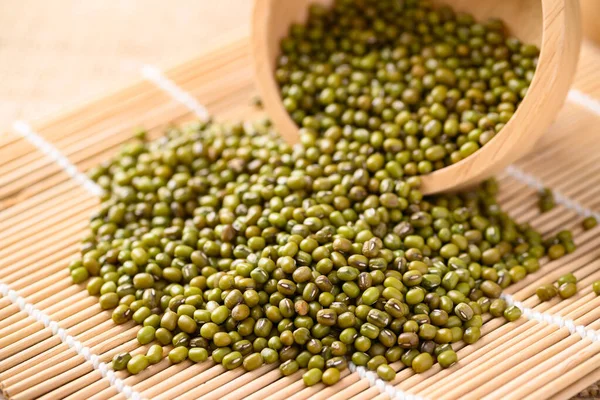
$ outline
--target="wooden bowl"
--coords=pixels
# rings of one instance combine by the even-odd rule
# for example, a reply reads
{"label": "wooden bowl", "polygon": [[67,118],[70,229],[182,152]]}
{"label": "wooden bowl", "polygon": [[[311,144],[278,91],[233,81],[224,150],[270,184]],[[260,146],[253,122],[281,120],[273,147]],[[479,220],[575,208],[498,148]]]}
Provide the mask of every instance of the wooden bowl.
{"label": "wooden bowl", "polygon": [[[579,6],[577,0],[433,0],[437,4],[447,3],[455,10],[470,13],[479,21],[494,17],[504,21],[510,33],[525,42],[538,45],[541,51],[536,72],[527,94],[511,119],[492,140],[472,155],[457,163],[423,176],[421,190],[426,194],[458,189],[470,186],[500,171],[529,151],[553,121],[565,99],[575,71],[581,40]],[[290,24],[306,21],[309,3],[331,4],[332,0],[255,0],[252,24],[252,42],[257,85],[266,110],[278,130],[285,140],[292,144],[298,141],[298,128],[284,108],[274,76],[275,63],[280,51],[279,42],[287,35]]]}
{"label": "wooden bowl", "polygon": [[600,18],[600,1],[596,0],[580,0],[583,33],[586,38],[592,40],[596,45],[600,45],[600,24],[598,21]]}

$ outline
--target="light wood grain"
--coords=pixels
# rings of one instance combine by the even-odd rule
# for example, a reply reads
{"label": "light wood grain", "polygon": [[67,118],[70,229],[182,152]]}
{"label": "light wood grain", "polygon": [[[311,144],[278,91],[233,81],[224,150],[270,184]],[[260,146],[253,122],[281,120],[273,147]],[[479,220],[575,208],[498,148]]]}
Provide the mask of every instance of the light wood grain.
{"label": "light wood grain", "polygon": [[584,36],[594,42],[598,46],[600,46],[600,1],[596,0],[580,0],[583,30]]}
{"label": "light wood grain", "polygon": [[[445,1],[437,0],[437,4],[449,4],[455,9],[469,12],[481,20],[497,16],[505,21],[512,34],[522,39],[540,45],[541,52],[535,76],[523,101],[511,120],[491,141],[471,156],[457,163],[422,177],[422,191],[427,194],[463,188],[474,184],[500,171],[529,151],[552,123],[565,98],[575,72],[579,51],[580,37],[579,6],[577,0],[506,0],[497,2],[472,0]],[[284,138],[292,144],[299,140],[298,128],[283,107],[277,84],[274,78],[275,61],[279,53],[279,42],[286,34],[291,23],[305,21],[309,0],[296,1],[291,3],[274,0],[255,0],[252,22],[252,44],[257,86],[269,115]],[[330,0],[321,0],[317,2],[329,6]]]}

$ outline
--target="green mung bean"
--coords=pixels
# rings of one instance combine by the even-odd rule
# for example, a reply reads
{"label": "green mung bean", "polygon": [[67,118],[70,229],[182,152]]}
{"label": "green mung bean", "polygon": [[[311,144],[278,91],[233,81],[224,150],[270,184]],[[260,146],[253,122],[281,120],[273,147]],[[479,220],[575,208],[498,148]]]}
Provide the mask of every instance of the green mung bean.
{"label": "green mung bean", "polygon": [[189,349],[188,354],[188,358],[192,361],[197,363],[198,362],[202,362],[208,359],[208,352],[205,348],[197,347],[198,348],[193,348]]}
{"label": "green mung bean", "polygon": [[324,384],[328,386],[334,385],[336,383],[340,380],[340,373],[339,369],[335,368],[327,368],[323,373],[321,379]]}
{"label": "green mung bean", "polygon": [[559,287],[565,283],[575,283],[577,282],[577,278],[571,273],[566,273],[568,274],[563,275],[557,279],[557,284]]}
{"label": "green mung bean", "polygon": [[418,373],[424,372],[428,370],[432,367],[434,361],[432,356],[428,353],[421,353],[414,358],[411,365],[414,371]]}
{"label": "green mung bean", "polygon": [[122,370],[124,370],[127,366],[128,362],[131,360],[132,356],[128,353],[118,353],[113,357],[112,364],[113,370],[117,371]]}
{"label": "green mung bean", "polygon": [[517,320],[521,315],[521,311],[518,307],[514,306],[510,306],[505,310],[503,314],[506,319],[511,322]]}
{"label": "green mung bean", "polygon": [[541,301],[547,301],[549,300],[558,294],[558,290],[555,285],[551,284],[544,284],[536,289],[536,293],[538,297]]}
{"label": "green mung bean", "polygon": [[594,228],[598,223],[596,218],[592,216],[588,216],[590,217],[586,217],[582,222],[582,226],[584,230],[589,230]]}
{"label": "green mung bean", "polygon": [[179,347],[175,347],[168,353],[168,357],[170,361],[174,364],[180,363],[184,361],[188,358],[189,350],[184,346],[177,346]]}
{"label": "green mung bean", "polygon": [[558,291],[559,296],[563,299],[565,299],[569,298],[573,296],[577,293],[577,287],[575,283],[571,282],[566,282],[559,286]]}
{"label": "green mung bean", "polygon": [[151,345],[146,354],[146,357],[150,365],[151,364],[155,364],[161,361],[163,357],[163,348],[159,345],[154,344],[156,345]]}
{"label": "green mung bean", "polygon": [[378,376],[382,379],[386,381],[392,381],[396,377],[396,373],[393,368],[392,368],[387,364],[382,364],[378,366],[376,371]]}
{"label": "green mung bean", "polygon": [[304,373],[302,377],[305,385],[308,386],[313,386],[320,382],[321,380],[323,375],[323,371],[319,369],[315,368],[314,368]]}
{"label": "green mung bean", "polygon": [[145,355],[141,354],[137,354],[132,357],[127,363],[127,369],[130,373],[135,375],[139,373],[148,367],[149,363],[148,359]]}

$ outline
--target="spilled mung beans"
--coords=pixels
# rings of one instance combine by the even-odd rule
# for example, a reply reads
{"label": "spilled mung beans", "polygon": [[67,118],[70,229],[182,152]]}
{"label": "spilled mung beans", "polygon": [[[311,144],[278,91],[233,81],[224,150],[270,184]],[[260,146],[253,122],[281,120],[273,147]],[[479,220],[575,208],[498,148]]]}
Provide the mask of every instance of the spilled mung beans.
{"label": "spilled mung beans", "polygon": [[498,297],[504,288],[539,269],[539,261],[553,246],[572,240],[568,231],[546,240],[528,225],[515,223],[496,203],[497,184],[491,179],[470,192],[424,197],[419,191],[419,177],[396,178],[386,169],[372,168],[364,155],[341,159],[319,145],[322,139],[304,131],[303,144],[293,148],[282,141],[265,120],[250,124],[196,123],[168,130],[164,137],[149,143],[141,135],[123,148],[117,156],[93,169],[89,174],[105,191],[99,210],[91,217],[89,234],[82,240],[81,257],[69,264],[74,283],[86,282],[89,294],[99,297],[100,307],[112,311],[115,324],[133,320],[139,325],[138,342],[151,346],[146,354],[118,354],[112,368],[137,374],[166,355],[173,365],[187,360],[200,363],[210,357],[228,369],[242,367],[250,371],[278,361],[283,376],[302,370],[305,384],[335,384],[350,361],[374,371],[383,379],[394,379],[395,371],[388,365],[399,360],[417,372],[427,371],[436,361],[446,369],[459,359],[451,346],[455,342],[475,343],[480,337],[484,313],[514,321],[521,313]]}
{"label": "spilled mung beans", "polygon": [[597,219],[593,216],[588,216],[590,217],[586,217],[582,222],[582,226],[585,231],[592,229],[597,226]]}
{"label": "spilled mung beans", "polygon": [[[542,301],[547,301],[558,295],[564,300],[573,296],[577,293],[577,278],[572,273],[568,273],[558,278],[556,285],[552,284],[545,284],[540,286],[536,291],[538,298]],[[564,231],[558,235],[564,237]]]}

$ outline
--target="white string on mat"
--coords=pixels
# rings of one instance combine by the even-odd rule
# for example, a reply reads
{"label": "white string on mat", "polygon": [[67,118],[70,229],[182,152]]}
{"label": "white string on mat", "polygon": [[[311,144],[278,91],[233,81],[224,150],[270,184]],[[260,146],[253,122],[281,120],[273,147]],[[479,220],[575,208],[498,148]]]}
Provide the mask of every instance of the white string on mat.
{"label": "white string on mat", "polygon": [[101,196],[104,190],[83,173],[79,171],[75,165],[54,146],[33,130],[30,125],[23,121],[15,121],[13,124],[13,128],[19,135],[32,144],[53,161],[57,163],[63,170],[70,177],[94,196]]}
{"label": "white string on mat", "polygon": [[142,76],[153,83],[168,94],[174,99],[181,103],[195,113],[197,117],[204,121],[208,120],[210,117],[208,112],[205,107],[198,102],[194,97],[180,87],[173,81],[163,74],[160,69],[152,65],[146,65],[141,69]]}
{"label": "white string on mat", "polygon": [[592,113],[600,117],[600,101],[576,89],[571,89],[568,93],[567,100],[573,103],[583,107]]}
{"label": "white string on mat", "polygon": [[587,338],[595,342],[600,341],[600,333],[592,329],[588,329],[582,325],[578,325],[571,319],[562,317],[562,316],[545,312],[541,312],[525,306],[522,302],[515,300],[510,294],[502,294],[501,296],[509,306],[515,306],[521,309],[523,316],[529,320],[533,320],[542,323],[546,323],[549,325],[554,325],[560,328],[566,327],[569,330],[570,334],[578,334],[583,339]]}
{"label": "white string on mat", "polygon": [[20,309],[36,320],[51,330],[52,334],[58,336],[62,342],[72,349],[79,355],[83,356],[85,360],[91,363],[94,369],[99,371],[104,378],[108,379],[110,385],[114,387],[127,398],[133,400],[144,400],[140,393],[136,391],[130,386],[125,384],[123,380],[117,377],[114,372],[107,363],[101,361],[97,355],[91,352],[90,348],[84,345],[68,333],[67,330],[59,326],[58,322],[54,321],[45,313],[29,302],[6,284],[0,282],[0,294],[8,298],[12,303],[17,305]]}

